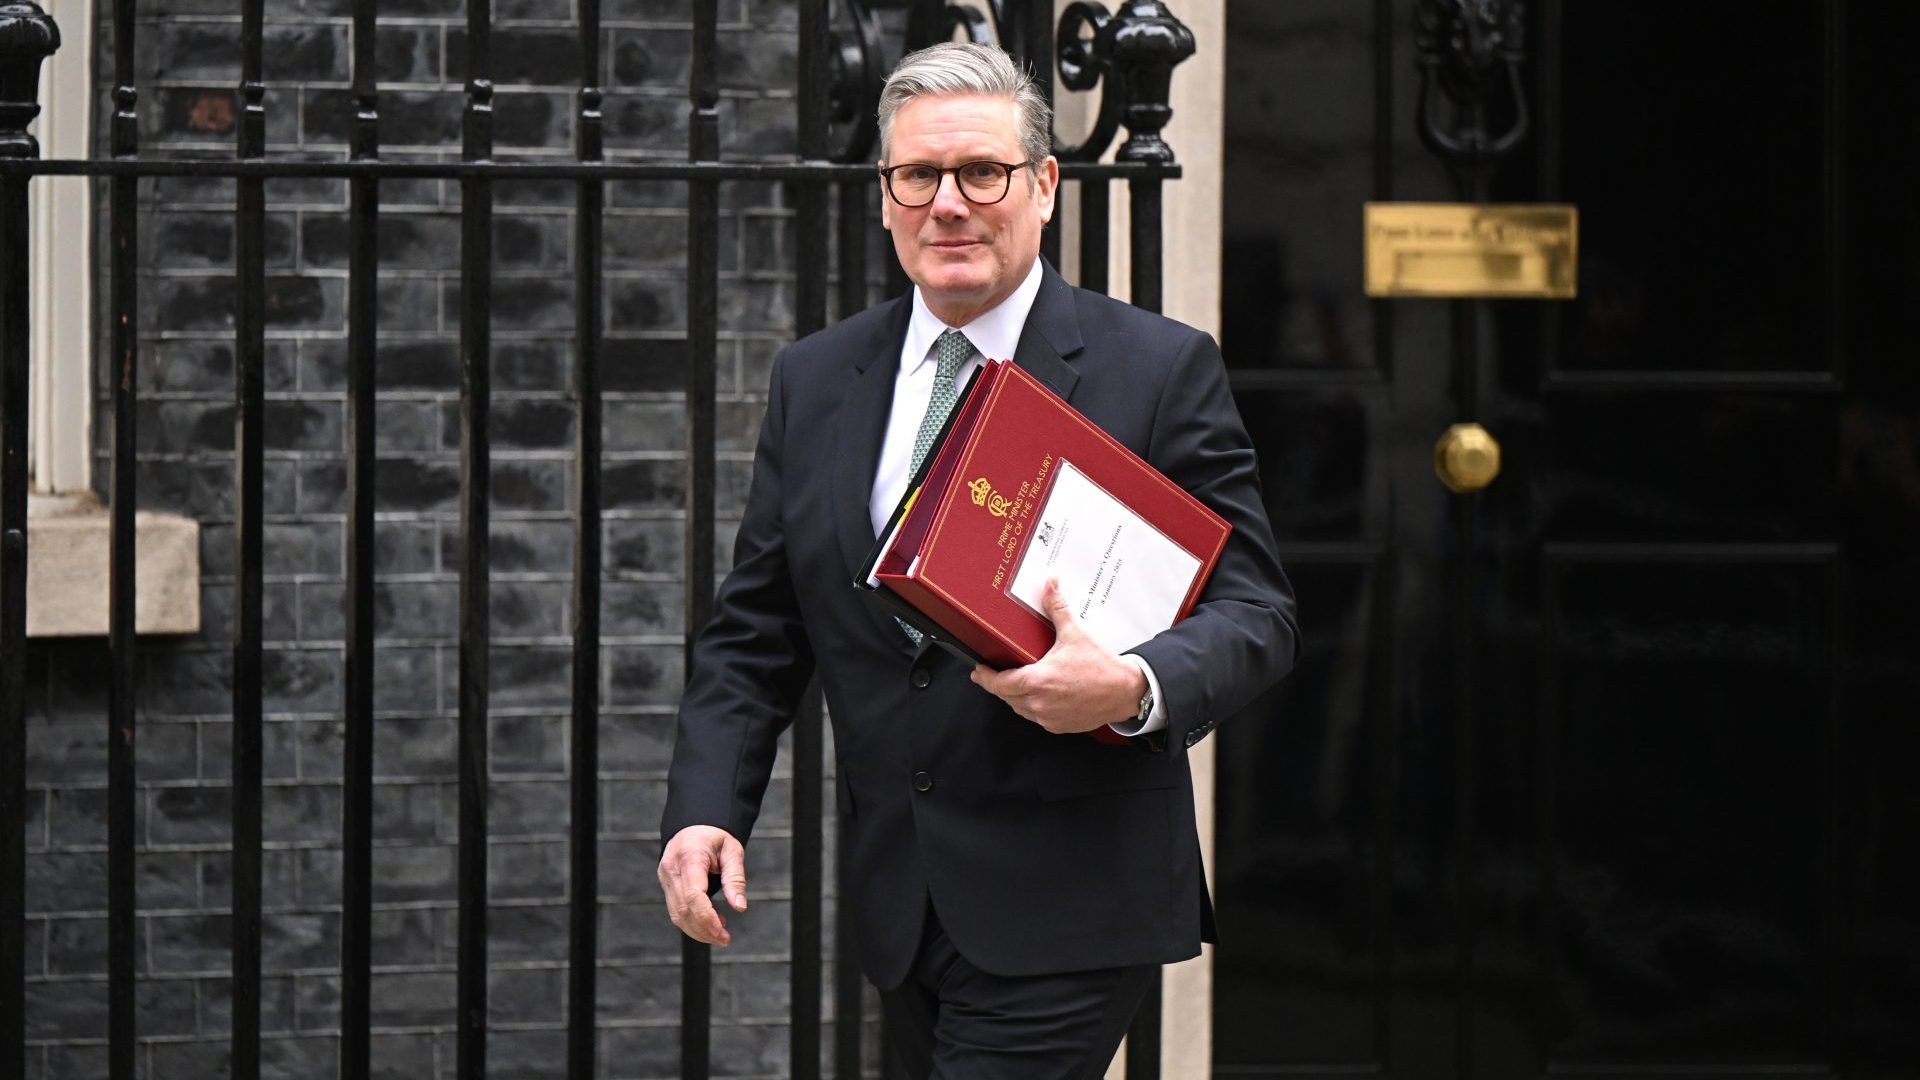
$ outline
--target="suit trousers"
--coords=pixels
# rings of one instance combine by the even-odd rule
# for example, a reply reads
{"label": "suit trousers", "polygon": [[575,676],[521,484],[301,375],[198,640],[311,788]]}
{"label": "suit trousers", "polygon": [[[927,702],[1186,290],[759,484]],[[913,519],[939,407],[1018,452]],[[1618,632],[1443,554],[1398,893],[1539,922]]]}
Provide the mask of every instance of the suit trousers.
{"label": "suit trousers", "polygon": [[1035,976],[1001,976],[982,971],[958,953],[929,904],[921,944],[905,983],[880,995],[892,1052],[910,1080],[1095,1080],[1103,1075],[1150,985],[1158,965],[1144,965]]}

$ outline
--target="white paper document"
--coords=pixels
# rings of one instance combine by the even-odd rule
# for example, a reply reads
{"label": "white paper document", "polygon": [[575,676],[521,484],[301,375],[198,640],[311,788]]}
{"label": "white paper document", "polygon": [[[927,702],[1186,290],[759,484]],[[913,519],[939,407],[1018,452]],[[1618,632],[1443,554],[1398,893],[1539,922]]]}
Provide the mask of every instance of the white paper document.
{"label": "white paper document", "polygon": [[1137,645],[1171,625],[1202,563],[1062,458],[1052,488],[1038,514],[1008,593],[1045,617],[1041,599],[1047,577],[1056,577],[1062,594],[1089,635],[1116,654]]}

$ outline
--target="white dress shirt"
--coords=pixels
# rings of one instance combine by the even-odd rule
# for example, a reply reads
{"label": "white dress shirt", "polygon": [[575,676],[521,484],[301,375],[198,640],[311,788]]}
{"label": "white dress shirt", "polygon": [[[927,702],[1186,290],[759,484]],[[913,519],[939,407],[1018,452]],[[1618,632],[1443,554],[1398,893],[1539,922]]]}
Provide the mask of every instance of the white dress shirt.
{"label": "white dress shirt", "polygon": [[[936,366],[932,356],[934,342],[950,328],[963,332],[978,354],[956,374],[956,385],[962,387],[987,358],[1011,360],[1044,276],[1037,257],[1026,277],[1005,300],[961,327],[947,327],[926,305],[918,286],[913,291],[911,316],[902,346],[888,423],[870,495],[869,512],[875,535],[880,535],[907,488],[912,450],[932,395]],[[1167,726],[1165,700],[1151,666],[1138,655],[1129,653],[1122,656],[1142,672],[1153,692],[1154,706],[1149,718],[1110,725],[1117,733],[1130,736],[1159,731]]]}

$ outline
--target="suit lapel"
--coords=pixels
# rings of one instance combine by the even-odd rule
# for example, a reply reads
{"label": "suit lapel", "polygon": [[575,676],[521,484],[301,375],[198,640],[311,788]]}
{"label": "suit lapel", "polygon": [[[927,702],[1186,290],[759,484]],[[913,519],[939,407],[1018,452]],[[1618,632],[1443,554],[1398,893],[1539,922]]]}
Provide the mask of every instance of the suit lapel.
{"label": "suit lapel", "polygon": [[[832,504],[836,531],[849,578],[856,576],[876,541],[869,508],[872,485],[886,430],[898,368],[898,361],[911,309],[909,299],[896,299],[890,312],[878,322],[879,332],[858,348],[854,363],[855,373],[842,404],[837,423]],[[876,626],[906,649],[910,645],[896,623],[879,610],[878,604],[862,600]]]}
{"label": "suit lapel", "polygon": [[1052,267],[1042,260],[1043,280],[1023,329],[1013,361],[1065,400],[1069,401],[1080,374],[1065,360],[1081,351],[1084,346],[1072,289]]}

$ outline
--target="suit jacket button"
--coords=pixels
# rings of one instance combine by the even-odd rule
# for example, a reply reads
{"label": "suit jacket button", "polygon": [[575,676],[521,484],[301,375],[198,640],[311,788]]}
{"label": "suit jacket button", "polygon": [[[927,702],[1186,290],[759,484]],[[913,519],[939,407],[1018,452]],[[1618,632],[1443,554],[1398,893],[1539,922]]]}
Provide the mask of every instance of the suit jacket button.
{"label": "suit jacket button", "polygon": [[934,781],[927,772],[921,771],[915,773],[912,778],[912,784],[916,791],[924,793],[930,791],[934,785]]}
{"label": "suit jacket button", "polygon": [[923,689],[929,686],[931,681],[930,672],[924,668],[914,668],[910,675],[910,684],[917,689]]}

